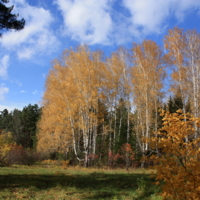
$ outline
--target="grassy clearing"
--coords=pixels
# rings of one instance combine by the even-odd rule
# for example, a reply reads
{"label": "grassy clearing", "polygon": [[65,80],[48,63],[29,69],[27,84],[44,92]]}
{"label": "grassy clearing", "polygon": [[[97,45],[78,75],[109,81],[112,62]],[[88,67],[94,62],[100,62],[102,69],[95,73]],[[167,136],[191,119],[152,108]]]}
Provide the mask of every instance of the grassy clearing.
{"label": "grassy clearing", "polygon": [[134,170],[127,172],[123,170],[106,170],[71,168],[64,169],[60,168],[43,168],[39,166],[28,167],[24,166],[17,166],[13,167],[0,167],[0,199],[26,199],[49,200],[73,200],[86,199],[97,200],[95,199],[124,200],[134,199],[141,200],[160,200],[162,199],[158,196],[154,194],[159,191],[159,187],[153,184],[154,179],[150,177],[150,172],[146,170]]}

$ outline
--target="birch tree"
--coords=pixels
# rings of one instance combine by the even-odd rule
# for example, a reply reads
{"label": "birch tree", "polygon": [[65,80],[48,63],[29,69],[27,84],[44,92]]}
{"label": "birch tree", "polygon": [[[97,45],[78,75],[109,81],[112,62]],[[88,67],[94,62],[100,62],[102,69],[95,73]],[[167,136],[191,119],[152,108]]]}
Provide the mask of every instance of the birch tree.
{"label": "birch tree", "polygon": [[[44,142],[48,139],[47,136],[50,137],[49,143],[55,142],[54,143],[61,148],[65,148],[69,145],[70,141],[72,142],[74,151],[79,161],[84,161],[85,166],[88,166],[89,158],[89,154],[95,155],[96,149],[96,142],[98,123],[97,117],[98,109],[98,100],[101,95],[100,85],[104,83],[103,71],[105,71],[103,62],[102,61],[102,53],[97,51],[95,52],[90,52],[86,46],[80,46],[75,50],[66,50],[60,60],[55,60],[54,62],[46,83],[46,90],[44,96],[44,101],[43,116],[40,123],[39,143],[38,148],[42,146]],[[43,135],[43,130],[46,132]],[[48,126],[50,122],[52,124]],[[50,126],[51,132],[49,129]]]}
{"label": "birch tree", "polygon": [[[192,113],[195,117],[199,117],[199,95],[200,89],[199,91],[200,77],[200,61],[199,57],[200,49],[200,35],[194,30],[189,30],[185,32],[181,29],[177,28],[173,28],[175,29],[170,30],[164,40],[165,46],[168,51],[167,56],[171,64],[174,68],[173,67],[172,80],[173,80],[172,91],[176,92],[179,88],[183,102],[183,112],[186,113],[186,102],[190,102]],[[195,134],[195,138],[197,138],[197,126],[194,124],[196,130]]]}
{"label": "birch tree", "polygon": [[173,29],[168,31],[168,35],[165,36],[164,40],[164,44],[165,48],[168,52],[165,56],[166,61],[172,66],[172,71],[171,76],[173,81],[173,85],[171,85],[171,90],[176,94],[178,90],[180,91],[180,95],[182,99],[183,103],[183,111],[185,114],[185,106],[188,99],[188,94],[186,93],[187,89],[186,82],[186,65],[184,56],[184,52],[186,44],[185,36],[182,29],[178,29],[177,27]]}
{"label": "birch tree", "polygon": [[[132,53],[133,64],[132,73],[133,94],[134,100],[134,104],[137,116],[135,127],[136,134],[137,138],[137,144],[143,156],[148,152],[149,148],[148,138],[151,136],[151,132],[157,129],[157,116],[154,120],[155,127],[152,131],[150,128],[152,119],[151,117],[154,110],[157,114],[158,105],[158,101],[162,96],[161,90],[163,87],[163,80],[165,73],[163,63],[164,65],[163,59],[162,52],[159,47],[155,42],[149,40],[145,40],[142,44],[133,44]],[[140,139],[142,138],[146,138],[146,140]]]}
{"label": "birch tree", "polygon": [[[199,114],[200,102],[199,103],[200,97],[199,95],[200,91],[200,57],[199,59],[200,51],[200,34],[198,33],[194,30],[189,30],[185,32],[186,40],[186,45],[187,43],[185,50],[185,56],[187,63],[187,77],[186,75],[187,83],[188,88],[187,86],[188,91],[187,91],[190,97],[190,103],[192,111],[192,113],[196,118],[199,117],[200,113]],[[195,131],[196,130],[195,134],[195,138],[197,138],[198,134],[198,128],[194,122]]]}
{"label": "birch tree", "polygon": [[[109,126],[111,131],[109,133],[109,151],[110,155],[113,155],[118,149],[119,151],[119,145],[117,144],[121,144],[121,143],[120,139],[123,138],[122,134],[125,134],[126,138],[126,143],[130,143],[130,131],[131,133],[130,126],[130,112],[131,108],[130,101],[131,96],[130,91],[130,83],[131,85],[130,76],[130,71],[129,58],[127,49],[121,47],[117,51],[112,53],[110,58],[107,59],[107,67],[109,71],[109,73],[107,77],[108,83],[106,87],[108,92],[107,93],[107,100],[108,106],[110,109],[110,115],[109,122],[110,120]],[[126,121],[126,133],[121,131],[125,129],[122,129],[122,123],[125,119]],[[122,103],[122,99],[125,106],[125,108],[127,115],[127,117],[124,116],[124,109],[122,112],[123,105],[119,105]],[[120,112],[118,112],[118,107],[120,107]]]}

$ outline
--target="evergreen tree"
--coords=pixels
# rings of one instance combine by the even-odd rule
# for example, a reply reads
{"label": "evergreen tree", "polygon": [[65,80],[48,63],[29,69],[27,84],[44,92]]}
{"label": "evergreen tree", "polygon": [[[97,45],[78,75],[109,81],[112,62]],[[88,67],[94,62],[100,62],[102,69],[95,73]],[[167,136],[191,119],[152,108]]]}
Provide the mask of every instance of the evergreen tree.
{"label": "evergreen tree", "polygon": [[10,126],[9,131],[12,132],[13,138],[17,145],[21,145],[22,143],[21,144],[22,140],[22,132],[23,128],[22,119],[21,117],[22,113],[20,110],[16,109],[15,108],[13,112],[11,112],[11,114],[12,118],[10,122]]}
{"label": "evergreen tree", "polygon": [[[7,0],[0,0],[0,25],[0,30],[4,30],[13,29],[18,31],[24,28],[25,22],[25,20],[24,19],[18,20],[17,19],[19,15],[17,14],[18,15],[14,14],[11,14],[12,9],[13,11],[14,6],[11,7],[7,7],[3,4],[4,3],[6,3],[10,2]],[[2,33],[0,33],[0,36],[2,36]],[[1,2],[4,2],[2,3],[1,4]]]}
{"label": "evergreen tree", "polygon": [[12,119],[11,115],[7,109],[3,109],[5,110],[1,111],[0,120],[0,129],[2,129],[8,131],[10,130],[11,124],[11,117]]}
{"label": "evergreen tree", "polygon": [[118,140],[116,148],[119,149],[123,144],[127,142],[127,130],[128,126],[127,128],[128,113],[125,101],[121,98],[119,101],[118,107],[116,108],[117,116],[117,128],[118,136]]}
{"label": "evergreen tree", "polygon": [[0,116],[0,129],[3,131],[12,133],[14,142],[18,145],[22,145],[25,148],[32,148],[35,146],[36,140],[36,124],[40,116],[40,109],[37,104],[33,105],[29,104],[26,108],[25,106],[22,111],[18,110],[19,109],[14,109],[14,111],[10,112],[6,109],[2,110]]}
{"label": "evergreen tree", "polygon": [[22,122],[23,126],[22,133],[22,142],[21,142],[23,147],[28,148],[32,148],[35,146],[36,138],[36,122],[38,121],[40,114],[40,109],[37,104],[33,105],[29,104],[28,106],[23,108],[21,115]]}
{"label": "evergreen tree", "polygon": [[171,113],[175,113],[176,111],[180,109],[182,110],[183,108],[183,102],[181,96],[177,95],[175,95],[172,99],[171,95],[170,98],[168,102],[168,106],[166,107],[168,107],[168,111]]}

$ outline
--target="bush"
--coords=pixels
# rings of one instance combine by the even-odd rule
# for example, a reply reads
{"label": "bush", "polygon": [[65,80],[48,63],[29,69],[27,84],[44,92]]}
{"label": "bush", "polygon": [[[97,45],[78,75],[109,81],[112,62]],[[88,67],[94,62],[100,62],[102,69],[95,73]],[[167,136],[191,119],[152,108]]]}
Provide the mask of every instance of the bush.
{"label": "bush", "polygon": [[25,153],[23,158],[22,163],[23,164],[30,166],[34,164],[36,162],[40,160],[40,155],[32,149],[25,149]]}
{"label": "bush", "polygon": [[7,144],[0,147],[0,166],[8,166],[9,164],[8,163],[7,156],[11,149],[9,145]]}
{"label": "bush", "polygon": [[122,145],[118,152],[119,153],[114,154],[110,152],[108,153],[110,166],[113,168],[118,167],[118,166],[123,168],[127,168],[125,169],[128,170],[130,166],[135,166],[136,164],[135,158],[135,154],[132,149],[130,144],[126,143]]}
{"label": "bush", "polygon": [[25,149],[21,146],[13,144],[11,144],[10,147],[10,149],[6,156],[7,164],[9,166],[13,165],[14,164],[22,164],[23,162],[24,157],[25,153]]}
{"label": "bush", "polygon": [[200,150],[199,145],[200,139],[193,139],[189,142],[185,142],[185,138],[194,135],[195,132],[194,125],[199,126],[200,120],[199,118],[193,118],[190,114],[183,115],[180,110],[173,114],[166,113],[163,120],[163,128],[157,133],[158,137],[151,138],[151,145],[152,149],[160,148],[161,152],[161,155],[153,155],[149,158],[154,162],[154,168],[157,172],[156,177],[157,181],[156,184],[164,183],[162,190],[162,195],[164,199],[200,199]]}
{"label": "bush", "polygon": [[10,151],[11,150],[11,146],[9,145],[14,144],[12,134],[11,132],[4,132],[0,134],[0,166],[3,166],[8,165],[7,156],[7,155]]}
{"label": "bush", "polygon": [[33,150],[31,149],[25,149],[21,146],[13,144],[9,145],[10,149],[8,153],[7,151],[6,158],[6,165],[9,166],[10,166],[14,164],[21,164],[30,166],[31,165],[35,163],[35,162],[40,160],[40,155]]}

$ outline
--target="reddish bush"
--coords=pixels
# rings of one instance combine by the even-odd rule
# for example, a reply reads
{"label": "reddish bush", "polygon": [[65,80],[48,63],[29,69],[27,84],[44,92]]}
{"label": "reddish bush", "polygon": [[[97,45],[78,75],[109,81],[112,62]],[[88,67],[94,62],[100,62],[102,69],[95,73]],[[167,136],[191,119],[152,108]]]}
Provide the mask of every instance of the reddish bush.
{"label": "reddish bush", "polygon": [[88,159],[91,159],[96,160],[98,157],[98,155],[94,154],[89,154]]}
{"label": "reddish bush", "polygon": [[110,152],[108,154],[109,160],[109,164],[111,167],[115,167],[119,166],[123,168],[124,167],[126,167],[127,171],[130,166],[135,166],[136,164],[135,159],[135,155],[133,151],[133,149],[132,149],[130,144],[124,143],[126,144],[123,144],[119,151],[117,152],[119,153],[114,154]]}
{"label": "reddish bush", "polygon": [[38,160],[39,160],[39,155],[33,150],[29,149],[25,149],[21,146],[14,144],[10,144],[11,150],[7,153],[6,157],[7,165],[20,164],[29,165],[29,166],[31,165]]}
{"label": "reddish bush", "polygon": [[7,155],[6,154],[7,165],[10,165],[8,166],[15,164],[21,164],[25,154],[25,149],[21,146],[14,144],[10,144],[11,149]]}
{"label": "reddish bush", "polygon": [[123,144],[120,150],[121,158],[121,159],[125,161],[126,166],[126,170],[128,170],[132,163],[132,167],[133,166],[135,158],[135,153],[133,151],[133,149],[132,149],[130,144],[126,143],[124,144]]}

